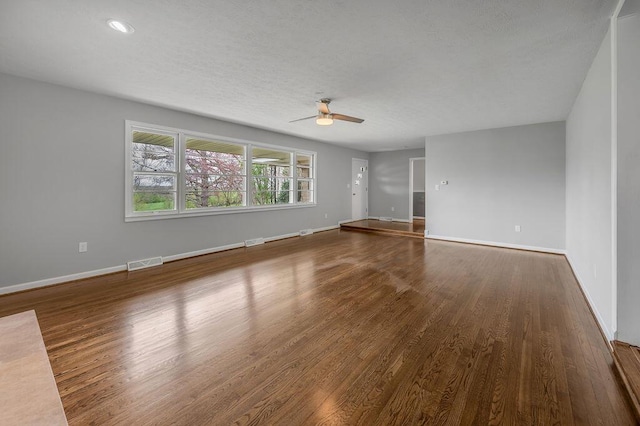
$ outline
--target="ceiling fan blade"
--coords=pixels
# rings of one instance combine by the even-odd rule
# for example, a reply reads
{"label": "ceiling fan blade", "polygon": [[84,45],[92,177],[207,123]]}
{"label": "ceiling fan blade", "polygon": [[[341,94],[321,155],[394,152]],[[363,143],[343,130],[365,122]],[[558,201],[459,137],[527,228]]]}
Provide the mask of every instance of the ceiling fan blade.
{"label": "ceiling fan blade", "polygon": [[321,113],[326,114],[330,114],[330,111],[328,107],[329,101],[322,99],[324,100],[319,101],[318,104],[318,109]]}
{"label": "ceiling fan blade", "polygon": [[289,123],[293,123],[294,122],[306,120],[314,118],[318,117],[316,116],[318,115],[315,115],[311,116],[290,121],[289,122]]}
{"label": "ceiling fan blade", "polygon": [[339,120],[352,122],[357,123],[361,123],[365,120],[363,119],[362,119],[346,115],[333,113],[331,117],[335,120]]}

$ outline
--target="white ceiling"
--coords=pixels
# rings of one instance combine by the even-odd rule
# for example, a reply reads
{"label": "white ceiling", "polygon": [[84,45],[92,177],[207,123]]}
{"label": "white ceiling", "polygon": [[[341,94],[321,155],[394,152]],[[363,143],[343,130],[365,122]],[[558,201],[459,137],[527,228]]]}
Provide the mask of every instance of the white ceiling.
{"label": "white ceiling", "polygon": [[[565,119],[604,35],[616,0],[404,0],[395,2],[386,0],[276,0],[262,1],[184,0],[0,0],[0,72],[8,73],[178,109],[368,151],[424,146],[424,136]],[[319,127],[311,120],[289,124],[289,120],[315,114],[315,99],[332,97],[331,111],[364,118],[363,125],[337,121],[332,127]],[[105,26],[108,18],[124,19],[137,29],[133,35],[119,34]]]}

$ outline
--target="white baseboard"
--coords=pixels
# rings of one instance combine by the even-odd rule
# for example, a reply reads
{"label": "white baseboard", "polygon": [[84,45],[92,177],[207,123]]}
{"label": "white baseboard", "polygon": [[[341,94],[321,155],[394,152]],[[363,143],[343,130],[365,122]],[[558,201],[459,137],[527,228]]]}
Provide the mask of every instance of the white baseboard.
{"label": "white baseboard", "polygon": [[425,239],[430,239],[448,241],[465,243],[489,246],[523,250],[540,252],[565,255],[565,250],[560,249],[540,247],[506,243],[469,239],[428,234],[430,235],[425,235]]}
{"label": "white baseboard", "polygon": [[393,218],[392,221],[395,222],[410,223],[412,222],[408,219],[403,219]]}
{"label": "white baseboard", "polygon": [[283,239],[291,238],[295,237],[300,236],[300,232],[294,232],[296,233],[292,233],[275,236],[269,237],[265,237],[264,240],[266,242],[271,242]]}
{"label": "white baseboard", "polygon": [[615,337],[613,333],[609,330],[604,321],[602,316],[599,312],[589,292],[585,286],[583,281],[579,274],[574,266],[576,262],[573,262],[568,254],[565,254],[565,258],[566,258],[581,289],[586,298],[589,305],[602,331],[605,335],[608,342],[613,341]]}
{"label": "white baseboard", "polygon": [[338,226],[340,226],[342,224],[352,222],[355,220],[351,219],[344,219],[346,220],[342,220],[338,221]]}
{"label": "white baseboard", "polygon": [[193,257],[209,254],[217,252],[240,248],[244,247],[246,245],[243,243],[236,243],[232,244],[210,248],[194,251],[173,255],[167,256],[163,256],[162,258],[164,262],[168,262]]}
{"label": "white baseboard", "polygon": [[127,270],[127,264],[112,267],[78,273],[57,277],[35,281],[4,287],[0,287],[0,295],[18,292],[43,287],[45,287],[57,284],[108,274]]}
{"label": "white baseboard", "polygon": [[[127,264],[116,266],[51,278],[19,284],[4,287],[0,287],[0,295],[12,293],[39,288],[72,281],[104,275],[116,272],[127,271]],[[233,249],[246,247],[243,241],[241,242],[210,248],[166,256],[162,256],[163,262],[169,262]],[[299,232],[286,234],[264,238],[265,242],[270,242],[278,240],[300,236]],[[339,224],[313,229],[314,232],[321,232],[340,228]]]}
{"label": "white baseboard", "polygon": [[411,223],[411,221],[407,219],[402,219],[390,217],[390,220],[389,219],[389,217],[376,217],[370,216],[366,219],[375,220],[388,221],[396,222]]}
{"label": "white baseboard", "polygon": [[322,232],[337,229],[341,228],[340,227],[339,225],[334,225],[330,226],[318,228],[313,229],[314,232]]}

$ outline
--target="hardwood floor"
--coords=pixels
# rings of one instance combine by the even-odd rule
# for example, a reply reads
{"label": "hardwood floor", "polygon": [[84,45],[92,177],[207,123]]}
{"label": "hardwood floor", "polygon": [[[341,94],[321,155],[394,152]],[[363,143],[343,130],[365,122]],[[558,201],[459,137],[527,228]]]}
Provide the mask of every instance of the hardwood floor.
{"label": "hardwood floor", "polygon": [[320,424],[406,425],[417,424],[589,424],[620,425],[635,424],[634,414],[612,369],[612,358],[567,263],[563,256],[411,238],[397,238],[335,230],[166,264],[155,269],[111,275],[28,292],[0,297],[0,316],[35,308],[69,425],[150,424],[277,424],[281,425]]}
{"label": "hardwood floor", "polygon": [[615,340],[613,343],[614,349],[614,361],[618,372],[626,388],[633,407],[635,411],[636,418],[640,420],[640,347],[634,346],[624,342]]}

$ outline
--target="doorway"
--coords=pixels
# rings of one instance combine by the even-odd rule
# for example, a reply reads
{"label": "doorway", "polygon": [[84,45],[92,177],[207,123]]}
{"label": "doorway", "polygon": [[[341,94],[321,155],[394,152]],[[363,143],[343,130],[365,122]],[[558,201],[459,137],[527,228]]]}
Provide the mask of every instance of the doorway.
{"label": "doorway", "polygon": [[409,198],[409,209],[410,215],[409,219],[412,223],[414,219],[425,220],[426,214],[426,194],[425,190],[426,186],[426,179],[425,175],[426,167],[425,157],[419,158],[410,158]]}
{"label": "doorway", "polygon": [[368,160],[353,158],[352,161],[352,179],[351,183],[352,193],[352,219],[353,221],[365,219],[368,217]]}

